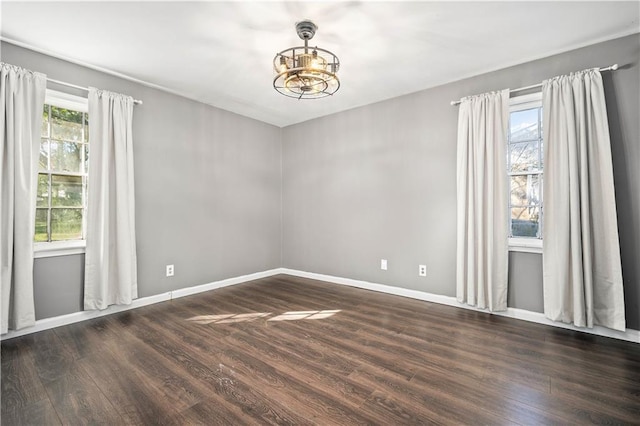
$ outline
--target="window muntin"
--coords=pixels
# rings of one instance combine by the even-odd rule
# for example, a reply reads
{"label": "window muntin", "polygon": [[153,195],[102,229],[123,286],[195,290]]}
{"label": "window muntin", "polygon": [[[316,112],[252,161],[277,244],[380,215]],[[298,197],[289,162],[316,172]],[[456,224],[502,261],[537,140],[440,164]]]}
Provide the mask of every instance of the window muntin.
{"label": "window muntin", "polygon": [[87,191],[88,151],[88,120],[86,99],[48,90],[44,106],[39,163],[38,188],[36,206],[35,243],[77,240],[83,240],[85,236],[85,219]]}
{"label": "window muntin", "polygon": [[511,103],[508,139],[508,151],[507,158],[509,185],[509,238],[542,239],[543,209],[542,187],[543,177],[543,130],[541,94],[536,94],[512,98]]}

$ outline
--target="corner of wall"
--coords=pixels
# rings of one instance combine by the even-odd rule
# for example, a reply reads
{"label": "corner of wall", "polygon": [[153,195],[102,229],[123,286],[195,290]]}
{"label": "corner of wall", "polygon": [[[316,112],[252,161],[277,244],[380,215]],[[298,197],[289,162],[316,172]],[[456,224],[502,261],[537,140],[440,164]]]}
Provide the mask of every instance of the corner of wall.
{"label": "corner of wall", "polygon": [[279,266],[280,268],[284,267],[283,247],[284,239],[284,220],[283,191],[283,162],[284,140],[284,130],[281,126],[280,131],[280,141],[279,145],[280,149],[280,243],[279,241],[280,249],[280,257]]}

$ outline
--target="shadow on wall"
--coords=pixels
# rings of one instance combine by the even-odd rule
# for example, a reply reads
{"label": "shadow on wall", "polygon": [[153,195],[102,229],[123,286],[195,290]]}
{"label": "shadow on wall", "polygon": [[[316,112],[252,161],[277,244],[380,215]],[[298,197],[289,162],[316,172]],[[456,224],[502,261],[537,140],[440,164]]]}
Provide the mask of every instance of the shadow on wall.
{"label": "shadow on wall", "polygon": [[[613,168],[619,232],[620,247],[622,262],[626,319],[628,328],[640,329],[640,312],[636,309],[640,302],[640,279],[637,260],[640,256],[638,241],[640,236],[639,219],[632,213],[640,211],[640,201],[631,183],[633,174],[638,165],[629,165],[630,158],[638,158],[638,153],[630,152],[634,142],[625,139],[625,134],[621,123],[622,119],[618,105],[618,97],[613,73],[603,73],[603,80],[611,141]],[[618,73],[631,68],[635,68],[637,64],[626,64],[619,67]],[[633,126],[638,124],[636,116],[636,121],[628,120]],[[637,98],[631,102],[639,103]],[[630,109],[637,111],[637,107]],[[631,132],[627,129],[627,135]]]}

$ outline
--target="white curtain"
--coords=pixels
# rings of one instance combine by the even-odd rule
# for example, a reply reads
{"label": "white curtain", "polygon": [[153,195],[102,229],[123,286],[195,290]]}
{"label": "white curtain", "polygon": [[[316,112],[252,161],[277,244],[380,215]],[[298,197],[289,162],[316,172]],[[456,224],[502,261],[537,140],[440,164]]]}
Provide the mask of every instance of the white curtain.
{"label": "white curtain", "polygon": [[90,148],[88,178],[88,194],[84,294],[84,306],[85,310],[104,309],[113,304],[130,304],[137,296],[137,271],[135,231],[133,140],[132,120],[133,116],[133,101],[131,97],[90,88],[89,93],[89,144]]}
{"label": "white curtain", "polygon": [[609,131],[601,72],[594,69],[555,78],[543,82],[544,135],[545,146],[543,251],[544,309],[547,318],[590,328],[595,324],[618,330],[625,330],[625,318],[623,288]]}
{"label": "white curtain", "polygon": [[459,302],[495,311],[507,310],[508,261],[508,223],[507,208],[506,137],[508,129],[509,107],[509,90],[463,98],[459,110],[457,158],[457,298]]}
{"label": "white curtain", "polygon": [[0,150],[0,259],[1,305],[1,333],[5,333],[10,329],[21,329],[35,324],[35,314],[33,290],[33,248],[38,165],[40,149],[40,136],[47,76],[4,63],[0,63],[0,132],[2,140],[2,146]]}

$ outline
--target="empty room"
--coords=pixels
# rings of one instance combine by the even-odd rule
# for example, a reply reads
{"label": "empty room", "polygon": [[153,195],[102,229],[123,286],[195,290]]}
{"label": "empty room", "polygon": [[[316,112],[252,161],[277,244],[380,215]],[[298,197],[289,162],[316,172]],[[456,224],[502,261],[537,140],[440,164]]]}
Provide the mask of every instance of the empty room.
{"label": "empty room", "polygon": [[380,425],[425,424],[461,425],[640,424],[640,3],[636,1],[440,1],[199,1],[1,1],[0,6],[0,211],[1,425]]}

